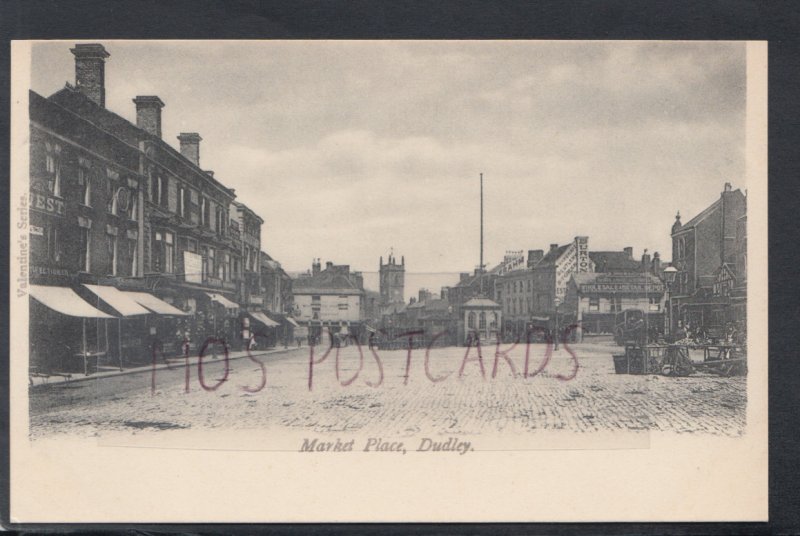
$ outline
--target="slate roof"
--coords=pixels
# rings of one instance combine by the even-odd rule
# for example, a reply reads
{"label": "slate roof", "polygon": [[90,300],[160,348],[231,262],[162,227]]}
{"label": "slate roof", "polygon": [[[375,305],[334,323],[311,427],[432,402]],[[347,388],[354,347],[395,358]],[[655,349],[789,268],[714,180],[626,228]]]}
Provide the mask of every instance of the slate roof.
{"label": "slate roof", "polygon": [[556,248],[556,249],[547,252],[540,262],[536,266],[537,269],[551,266],[555,265],[557,260],[566,250],[572,243],[569,243]]}
{"label": "slate roof", "polygon": [[641,263],[629,257],[627,253],[614,251],[599,251],[597,252],[589,252],[589,257],[595,263],[595,272],[639,272],[642,270]]}
{"label": "slate roof", "polygon": [[[680,229],[674,232],[682,231],[686,229],[694,227],[705,219],[719,208],[722,202],[722,198],[720,197],[713,203],[694,217],[680,227]],[[744,195],[739,188],[731,193],[744,197]]]}
{"label": "slate roof", "polygon": [[185,157],[177,150],[161,138],[150,134],[119,115],[99,105],[71,86],[66,86],[46,99],[74,113],[98,128],[109,133],[128,144],[138,148],[138,141],[144,139],[151,140],[165,151],[170,153],[185,165],[204,175],[205,179],[227,192],[233,197],[235,193]]}

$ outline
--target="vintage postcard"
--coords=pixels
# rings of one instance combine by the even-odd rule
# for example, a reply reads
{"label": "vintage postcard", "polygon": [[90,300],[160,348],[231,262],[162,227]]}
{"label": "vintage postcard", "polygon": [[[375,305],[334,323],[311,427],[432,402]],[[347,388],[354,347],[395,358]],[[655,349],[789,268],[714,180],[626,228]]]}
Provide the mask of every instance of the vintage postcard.
{"label": "vintage postcard", "polygon": [[11,307],[11,522],[546,521],[758,521],[767,519],[767,45],[763,42],[671,41],[129,41],[89,40],[12,42]]}

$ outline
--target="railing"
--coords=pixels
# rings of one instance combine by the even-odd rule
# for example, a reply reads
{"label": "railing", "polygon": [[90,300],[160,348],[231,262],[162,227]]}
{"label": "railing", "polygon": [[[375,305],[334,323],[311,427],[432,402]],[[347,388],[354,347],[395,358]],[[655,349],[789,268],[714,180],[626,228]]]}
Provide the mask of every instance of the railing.
{"label": "railing", "polygon": [[204,280],[204,283],[209,286],[214,287],[222,288],[223,287],[223,283],[222,279],[218,278],[219,277],[206,276]]}
{"label": "railing", "polygon": [[236,282],[232,281],[222,281],[222,288],[230,290],[236,290],[237,286]]}

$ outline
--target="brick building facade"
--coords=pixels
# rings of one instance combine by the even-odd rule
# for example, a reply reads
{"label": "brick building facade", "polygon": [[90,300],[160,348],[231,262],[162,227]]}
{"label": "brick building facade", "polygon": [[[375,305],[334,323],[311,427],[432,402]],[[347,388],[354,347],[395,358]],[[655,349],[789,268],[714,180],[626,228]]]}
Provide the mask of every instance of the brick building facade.
{"label": "brick building facade", "polygon": [[[35,355],[60,355],[56,362],[40,362],[41,369],[71,368],[74,355],[85,354],[122,366],[132,360],[150,360],[153,346],[166,353],[180,353],[188,337],[191,350],[198,350],[209,337],[224,340],[229,347],[240,349],[244,340],[243,315],[248,306],[257,304],[261,290],[259,269],[262,219],[235,199],[235,192],[200,166],[200,136],[196,133],[181,133],[178,151],[161,138],[163,101],[155,95],[135,97],[136,125],[105,108],[105,63],[109,55],[101,44],[78,44],[71,51],[75,59],[76,80],[47,98],[30,91],[30,157],[31,284],[35,286],[32,303],[32,344]],[[36,330],[69,339],[79,318],[81,342],[70,341],[61,349],[47,347]],[[69,310],[63,311],[53,296],[69,299],[79,298],[71,303],[85,316],[71,317]]]}
{"label": "brick building facade", "polygon": [[[744,267],[743,281],[746,281],[746,244],[746,231],[746,197],[741,190],[732,188],[731,183],[726,183],[718,199],[685,224],[681,223],[679,212],[671,229],[672,245],[672,264],[677,270],[676,277],[670,288],[669,314],[673,330],[688,324],[690,328],[716,332],[724,330],[725,324],[733,319],[730,310],[731,298],[714,291],[716,286],[720,289],[721,278],[725,278],[727,274],[738,277],[737,256]],[[747,291],[739,287],[740,294]]]}

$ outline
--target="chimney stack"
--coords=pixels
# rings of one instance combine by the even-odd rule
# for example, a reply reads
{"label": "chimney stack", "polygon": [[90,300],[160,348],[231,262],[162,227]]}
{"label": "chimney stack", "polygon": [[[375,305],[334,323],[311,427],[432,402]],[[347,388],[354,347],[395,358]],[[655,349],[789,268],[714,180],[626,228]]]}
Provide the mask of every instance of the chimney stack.
{"label": "chimney stack", "polygon": [[315,276],[319,274],[320,272],[320,267],[321,269],[320,263],[318,259],[315,259],[312,263],[312,275]]}
{"label": "chimney stack", "polygon": [[212,170],[205,170],[205,173],[214,178],[214,171]]}
{"label": "chimney stack", "polygon": [[631,247],[625,247],[623,250],[628,257],[628,258],[632,259],[633,258],[632,251],[633,253],[633,248]]}
{"label": "chimney stack", "polygon": [[553,252],[554,251],[558,248],[558,244],[556,243],[551,243],[550,246],[549,252]]}
{"label": "chimney stack", "polygon": [[731,183],[727,182],[724,185],[724,192],[730,192],[732,191],[732,187]]}
{"label": "chimney stack", "polygon": [[528,268],[532,268],[536,266],[542,259],[544,255],[543,250],[528,250],[527,265]]}
{"label": "chimney stack", "polygon": [[158,96],[138,96],[132,100],[136,107],[136,125],[141,129],[158,138],[162,138],[161,117],[161,110],[165,105]]}
{"label": "chimney stack", "polygon": [[646,248],[642,256],[642,271],[644,272],[648,272],[650,268],[651,258],[649,252],[648,254]]}
{"label": "chimney stack", "polygon": [[180,153],[186,158],[199,167],[199,144],[202,139],[198,133],[181,133],[178,137],[180,144]]}
{"label": "chimney stack", "polygon": [[105,107],[105,90],[104,75],[105,59],[110,55],[101,44],[77,44],[70,51],[75,57],[75,80],[78,90],[91,100],[101,107]]}
{"label": "chimney stack", "polygon": [[652,270],[655,276],[660,276],[661,272],[661,263],[660,254],[656,251],[653,256],[652,265]]}
{"label": "chimney stack", "polygon": [[326,270],[330,270],[333,268],[333,264],[335,264],[331,261],[327,261],[326,264]]}

